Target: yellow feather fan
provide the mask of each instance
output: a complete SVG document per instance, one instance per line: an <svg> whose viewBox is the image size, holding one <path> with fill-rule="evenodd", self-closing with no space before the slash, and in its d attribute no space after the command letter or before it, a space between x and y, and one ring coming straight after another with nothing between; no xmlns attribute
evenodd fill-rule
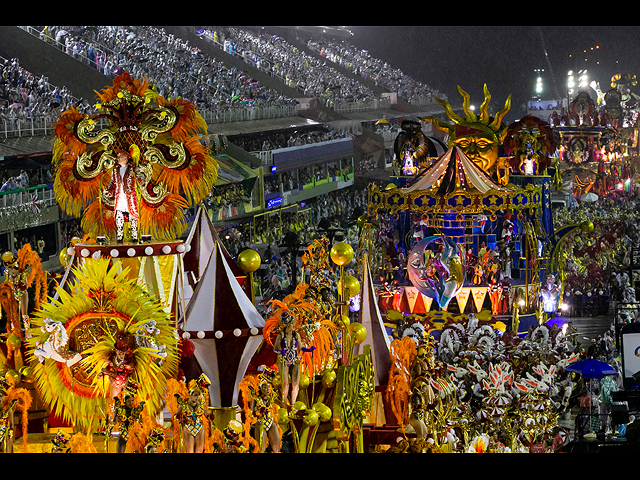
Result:
<svg viewBox="0 0 640 480"><path fill-rule="evenodd" d="M73 269L74 282L68 291L58 288L58 299L46 303L33 315L31 337L28 341L27 355L33 358L36 345L47 341L49 334L40 331L47 319L59 322L64 326L64 334L68 338L67 349L81 354L82 359L71 366L46 357L41 364L34 358L34 376L38 390L46 406L64 420L85 428L96 427L104 420L111 390L109 377L98 375L113 352L118 338L126 337L131 339L129 346L132 370L128 379L138 384L138 399L145 402L151 416L161 407L167 379L176 376L178 365L178 340L173 320L156 297L150 295L144 285L129 277L129 268L122 269L119 260L112 263L109 258L82 262ZM149 326L154 323L155 330L150 333Z"/></svg>

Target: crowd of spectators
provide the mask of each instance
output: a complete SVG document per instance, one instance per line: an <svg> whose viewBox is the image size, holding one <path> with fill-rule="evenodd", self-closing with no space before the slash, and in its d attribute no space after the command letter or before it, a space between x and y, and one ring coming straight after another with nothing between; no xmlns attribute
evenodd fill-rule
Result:
<svg viewBox="0 0 640 480"><path fill-rule="evenodd" d="M575 207L569 208L554 209L554 230L558 230L564 226L586 222L591 222L594 227L592 231L577 230L565 242L565 246L567 258L566 265L567 276L564 285L564 302L567 313L579 316L597 315L608 312L611 302L635 303L640 297L636 298L634 284L637 280L630 277L629 272L640 267L639 249L640 241L640 228L637 224L637 209L640 205L640 199L635 196L621 201L604 198L595 203L580 202Z"/></svg>
<svg viewBox="0 0 640 480"><path fill-rule="evenodd" d="M124 71L128 72L135 78L146 77L158 93L166 98L181 97L192 101L202 108L227 108L249 104L253 106L294 105L294 100L262 85L243 71L228 67L223 63L208 56L185 40L178 38L161 28L150 26L42 26L40 37L46 41L57 41L61 49L72 56L85 57L95 68L112 77Z"/></svg>
<svg viewBox="0 0 640 480"><path fill-rule="evenodd" d="M346 138L349 134L342 132L330 131L326 129L319 129L317 130L304 130L292 132L266 132L258 134L229 136L228 140L248 152L265 151L293 147Z"/></svg>
<svg viewBox="0 0 640 480"><path fill-rule="evenodd" d="M310 38L307 42L308 47L317 52L322 56L339 65L353 73L362 77L389 92L395 92L401 98L409 102L418 98L430 99L440 96L440 92L417 80L404 73L399 68L394 68L383 60L373 57L367 50L361 49L346 41L337 42L326 39L318 40Z"/></svg>
<svg viewBox="0 0 640 480"><path fill-rule="evenodd" d="M201 37L218 44L229 53L247 58L253 62L255 66L275 77L281 78L287 85L298 90L306 97L323 99L328 106L344 103L373 101L380 98L370 88L355 79L345 76L333 67L289 43L279 36L255 32L233 27L212 26L201 29Z"/></svg>
<svg viewBox="0 0 640 480"><path fill-rule="evenodd" d="M86 113L91 107L86 100L76 98L65 86L59 87L50 84L47 76L43 75L38 76L21 66L18 58L6 59L0 57L0 118L5 129L11 131L26 127L26 119L39 117L48 119L51 125L56 121L59 112L73 106Z"/></svg>

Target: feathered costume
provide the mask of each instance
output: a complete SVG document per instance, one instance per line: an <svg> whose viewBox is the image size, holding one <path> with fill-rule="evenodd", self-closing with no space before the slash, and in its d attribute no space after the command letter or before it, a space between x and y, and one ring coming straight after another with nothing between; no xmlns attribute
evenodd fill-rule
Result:
<svg viewBox="0 0 640 480"><path fill-rule="evenodd" d="M126 374L126 379L139 385L138 398L146 404L152 414L161 407L164 395L163 388L168 380L176 375L178 368L178 339L171 316L164 310L164 305L135 279L130 279L128 267L121 271L119 264L111 265L108 258L83 263L73 269L75 280L69 291L58 288L59 298L45 304L33 315L31 337L28 341L28 354L32 354L38 342L46 341L46 334L39 330L48 317L65 325L71 348L82 355L82 360L71 367L47 358L43 364L34 361L34 377L44 404L58 416L83 428L95 427L106 418L107 404L114 400L109 398L111 382L120 380L116 371L114 376L104 374L119 343L127 338L127 366L131 368ZM147 346L148 342L137 342L135 337L146 336L144 325L153 320L158 331L151 344L163 346L163 350Z"/></svg>
<svg viewBox="0 0 640 480"><path fill-rule="evenodd" d="M114 188L110 188L118 151L129 152L137 173L136 188L139 234L149 234L158 239L173 239L181 235L186 226L183 209L204 199L216 182L218 165L209 149L200 142L200 136L207 134L207 126L193 103L180 98L167 100L151 90L146 79L133 80L127 72L114 79L112 87L105 88L98 96L100 101L96 106L101 113L94 115L85 115L72 108L64 112L55 126L56 141L53 150L53 164L55 168L54 192L57 202L67 214L82 218L82 227L87 234L115 236L116 228Z"/></svg>
<svg viewBox="0 0 640 480"><path fill-rule="evenodd" d="M330 319L323 319L321 312L314 304L306 301L305 297L308 284L298 284L294 293L287 296L283 301L275 300L268 301L271 317L264 322L263 336L268 345L273 347L277 334L284 330L281 318L285 313L291 315L294 319L294 330L298 332L303 346L303 351L301 361L301 371L306 371L310 375L321 373L330 362L336 347L334 339L338 328Z"/></svg>

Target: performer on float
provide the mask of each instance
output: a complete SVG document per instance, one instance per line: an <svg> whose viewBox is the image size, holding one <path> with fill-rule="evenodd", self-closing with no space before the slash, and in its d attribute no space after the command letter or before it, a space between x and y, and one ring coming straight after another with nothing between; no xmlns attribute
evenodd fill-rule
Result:
<svg viewBox="0 0 640 480"><path fill-rule="evenodd" d="M509 297L510 299L510 290L511 288L510 283L506 277L501 283L500 299L498 311L501 314L508 314L510 310Z"/></svg>
<svg viewBox="0 0 640 480"><path fill-rule="evenodd" d="M117 162L114 166L112 172L111 181L107 190L107 195L115 200L115 205L116 239L119 244L123 242L125 221L129 222L132 242L137 243L139 239L138 234L138 222L139 218L138 201L138 181L144 181L144 178L137 166L139 158L139 148L135 144L130 147L129 151L120 150L117 154Z"/></svg>
<svg viewBox="0 0 640 480"><path fill-rule="evenodd" d="M144 451L146 453L158 453L158 446L162 444L164 440L164 434L159 428L154 428L148 436L146 446L145 444Z"/></svg>
<svg viewBox="0 0 640 480"><path fill-rule="evenodd" d="M67 446L69 442L69 438L66 437L64 431L59 430L56 435L51 441L53 445L51 453L66 453L70 451L70 450Z"/></svg>
<svg viewBox="0 0 640 480"><path fill-rule="evenodd" d="M472 281L474 285L479 285L482 283L484 275L484 269L479 259L474 268L474 275Z"/></svg>
<svg viewBox="0 0 640 480"><path fill-rule="evenodd" d="M123 389L127 387L130 377L135 369L134 360L127 338L118 338L115 343L113 351L107 357L106 363L102 370L98 375L98 378L105 376L109 378L111 383L111 398L118 397Z"/></svg>
<svg viewBox="0 0 640 480"><path fill-rule="evenodd" d="M302 350L302 344L300 336L295 330L295 321L292 315L284 313L281 318L282 329L276 338L274 345L274 350L277 355L277 362L278 370L281 374L282 386L282 400L286 405L289 394L289 388L291 391L291 405L293 406L297 400L299 390L300 374L300 358Z"/></svg>
<svg viewBox="0 0 640 480"><path fill-rule="evenodd" d="M125 390L123 396L124 403L122 403L118 397L115 397L114 417L109 421L110 429L117 424L120 426L116 449L116 453L125 453L130 429L136 421L142 425L142 411L146 402L141 402L134 407L137 385L129 385Z"/></svg>
<svg viewBox="0 0 640 480"><path fill-rule="evenodd" d="M543 311L548 314L553 314L557 311L558 307L560 292L560 288L555 282L555 277L551 274L547 275L545 287L541 291L540 295L542 300Z"/></svg>
<svg viewBox="0 0 640 480"><path fill-rule="evenodd" d="M281 448L281 439L280 432L274 418L273 409L275 405L286 407L279 399L277 393L273 387L273 382L275 375L275 371L267 367L259 376L258 391L249 386L252 398L251 409L252 414L257 418L257 424L259 427L258 440L261 454L266 451L267 443L267 439L273 453L279 453Z"/></svg>
<svg viewBox="0 0 640 480"><path fill-rule="evenodd" d="M248 451L241 442L240 436L243 431L243 425L237 420L231 420L223 431L224 439L224 453L247 453Z"/></svg>
<svg viewBox="0 0 640 480"><path fill-rule="evenodd" d="M203 372L197 380L192 380L189 390L189 398L186 400L176 393L175 396L178 403L178 408L175 415L181 426L185 452L188 453L203 453L204 451L206 433L205 430L205 422L208 421L208 408L205 390L211 383L207 376Z"/></svg>
<svg viewBox="0 0 640 480"><path fill-rule="evenodd" d="M13 399L5 406L5 397L7 397L10 385L4 378L0 378L0 453L13 453L14 419L14 408L19 399Z"/></svg>
<svg viewBox="0 0 640 480"><path fill-rule="evenodd" d="M489 281L489 284L487 288L488 294L490 298L491 304L491 310L493 315L496 315L500 313L500 306L502 294L502 289L495 276L492 276Z"/></svg>

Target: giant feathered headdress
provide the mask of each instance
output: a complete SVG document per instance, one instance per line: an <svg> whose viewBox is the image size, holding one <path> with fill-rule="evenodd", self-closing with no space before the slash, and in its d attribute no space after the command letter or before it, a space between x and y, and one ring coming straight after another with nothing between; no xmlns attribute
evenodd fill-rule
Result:
<svg viewBox="0 0 640 480"><path fill-rule="evenodd" d="M86 233L109 235L115 234L114 200L108 189L117 153L123 151L130 153L138 174L138 207L140 214L140 232L162 239L172 239L181 235L186 225L183 213L183 209L204 199L216 182L218 165L209 149L200 142L200 137L207 134L207 125L193 103L180 98L167 100L150 90L148 80L134 79L126 72L114 79L113 85L97 93L100 101L96 106L99 114L85 115L72 108L64 112L55 126L56 139L53 151L53 164L55 168L54 192L58 203L66 213L78 217L83 216L82 226Z"/></svg>

